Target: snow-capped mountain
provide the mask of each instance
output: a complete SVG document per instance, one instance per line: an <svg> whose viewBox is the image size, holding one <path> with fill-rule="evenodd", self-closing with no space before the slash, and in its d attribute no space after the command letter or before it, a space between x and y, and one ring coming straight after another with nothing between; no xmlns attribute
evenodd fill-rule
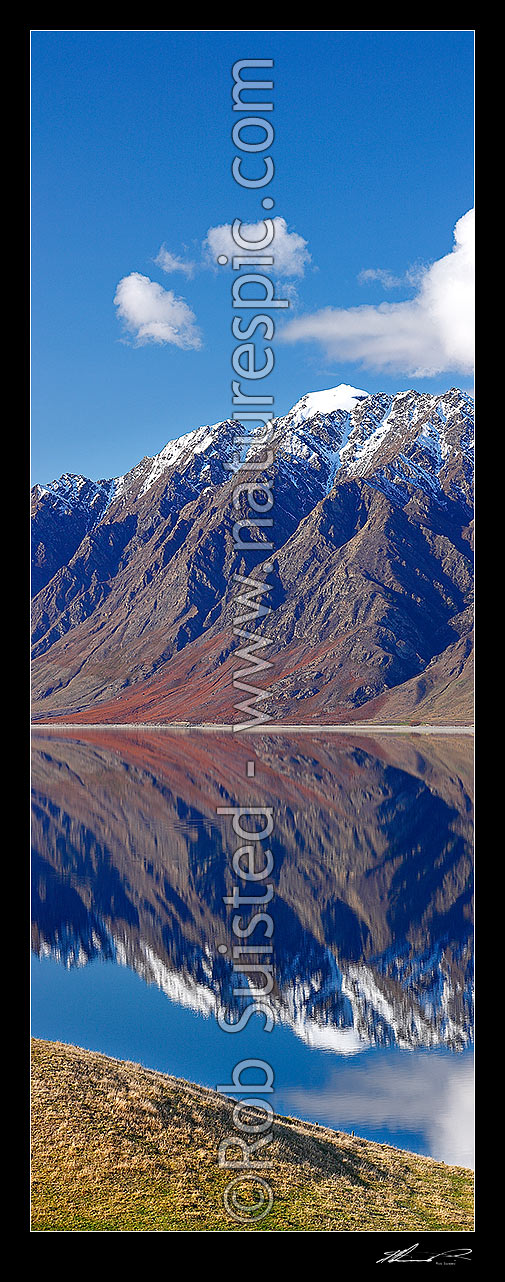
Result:
<svg viewBox="0 0 505 1282"><path fill-rule="evenodd" d="M473 401L469 395L455 388L441 396L403 392L393 397L379 396L370 397L355 410L351 428L341 455L341 464L347 476L364 478L395 501L401 504L407 501L413 490L418 489L443 501L444 495L467 501L471 499L473 476Z"/></svg>
<svg viewBox="0 0 505 1282"><path fill-rule="evenodd" d="M269 448L274 451L275 464L297 488L307 484L309 477L314 479L321 496L329 492L339 472L350 477L373 478L373 484L401 504L408 499L408 486L442 495L447 472L452 464L463 465L465 481L471 485L473 458L473 401L467 393L452 389L441 396L406 391L394 395L380 394L372 395L343 384L325 391L305 394L285 416L274 419ZM142 497L159 479L167 476L175 466L196 492L211 484L219 484L229 477L226 465L248 450L234 445L235 438L248 431L235 422L228 421L198 428L165 446L161 453L112 483L111 496L126 495L142 477L137 493ZM255 435L250 433L253 456ZM263 437L265 429L259 428L256 435ZM464 486L461 495L468 497Z"/></svg>
<svg viewBox="0 0 505 1282"><path fill-rule="evenodd" d="M35 485L32 492L32 591L35 596L63 565L68 562L85 535L102 520L113 498L116 482L112 479L95 482L81 476L66 473L58 479L46 485Z"/></svg>
<svg viewBox="0 0 505 1282"><path fill-rule="evenodd" d="M94 521L100 519L113 497L117 484L116 480L102 480L94 482L82 476L66 473L46 486L36 484L35 489L37 499L49 498L59 505L61 511L69 514L84 511L88 512Z"/></svg>
<svg viewBox="0 0 505 1282"><path fill-rule="evenodd" d="M455 387L440 395L405 391L392 395L341 386L303 396L287 414L272 420L265 447L263 429L252 434L250 446L236 443L245 430L232 419L200 427L167 444L154 458L145 458L125 475L96 483L67 475L34 491L33 553L34 623L37 693L52 710L81 711L90 700L103 702L152 677L182 649L216 637L216 654L226 658L230 643L218 634L230 627L232 578L240 563L229 543L236 468L255 459L274 487L273 522L277 572L272 630L292 671L307 664L299 645L333 644L331 707L356 708L430 668L429 686L461 676L470 652L456 640L467 631L470 596L473 457L473 401ZM297 698L321 694L327 659L309 668L305 688L287 679L288 663L278 690L283 716ZM186 686L187 675L181 666L173 678ZM101 682L91 676L100 653ZM444 675L432 666L444 654ZM88 663L96 637L99 645L91 668ZM409 687L408 706L419 697ZM122 634L121 651L117 650L118 624ZM55 672L61 693L55 698ZM52 652L48 668L42 658Z"/></svg>
<svg viewBox="0 0 505 1282"><path fill-rule="evenodd" d="M466 463L465 474L470 480L473 457L473 398L454 388L441 396L406 391L395 395L373 394L342 384L336 387L303 396L286 415L273 420L273 433L268 446L274 450L276 462L296 486L314 474L321 494L329 492L340 470L350 477L374 478L374 484L399 502L405 499L405 482L415 487L442 490L444 472L451 460ZM239 453L243 456L248 451L234 442L248 431L236 421L226 420L210 425L203 425L168 443L157 455L145 458L125 475L97 482L68 473L46 485L34 486L37 500L51 499L66 515L87 514L89 528L100 521L115 502L141 499L161 480L167 480L176 469L185 487L185 494L195 496L208 486L224 483ZM254 453L254 431L250 440Z"/></svg>
<svg viewBox="0 0 505 1282"><path fill-rule="evenodd" d="M327 416L340 411L349 413L362 401L368 398L369 393L346 384L341 384L335 387L317 392L307 393L296 403L285 417L290 427L295 428L319 415Z"/></svg>
<svg viewBox="0 0 505 1282"><path fill-rule="evenodd" d="M446 493L465 502L470 498L473 475L473 400L465 393L453 388L442 396L407 391L394 395L381 394L371 395L343 385L328 391L307 395L284 417L276 420L272 444L278 464L282 466L295 486L307 484L307 475L315 475L321 494L329 492L336 480L360 478L365 480L400 505L406 503L415 489L443 501ZM455 480L454 471L463 473Z"/></svg>

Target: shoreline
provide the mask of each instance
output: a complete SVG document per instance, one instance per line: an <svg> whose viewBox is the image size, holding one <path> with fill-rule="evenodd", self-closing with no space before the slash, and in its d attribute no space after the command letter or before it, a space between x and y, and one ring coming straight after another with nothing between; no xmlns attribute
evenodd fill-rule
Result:
<svg viewBox="0 0 505 1282"><path fill-rule="evenodd" d="M152 722L116 723L82 722L53 722L46 723L33 722L30 727L31 731L92 730L145 731L162 730L168 732L178 731L185 732L261 734L305 733L318 734L330 733L357 734L379 734L474 735L474 725L442 725L420 724L414 725L392 724L354 723L319 725L308 723L266 723L260 726L251 726L245 729L238 725L222 723Z"/></svg>

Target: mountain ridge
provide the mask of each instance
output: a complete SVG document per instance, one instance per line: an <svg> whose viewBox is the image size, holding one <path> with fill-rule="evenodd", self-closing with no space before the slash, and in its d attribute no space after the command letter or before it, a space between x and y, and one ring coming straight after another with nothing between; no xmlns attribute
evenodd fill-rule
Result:
<svg viewBox="0 0 505 1282"><path fill-rule="evenodd" d="M368 704L420 677L437 658L450 670L450 648L469 635L472 569L473 406L469 395L454 388L440 395L412 392L371 394L342 385L325 393L306 394L285 416L272 420L271 463L262 468L261 432L239 451L235 442L242 426L231 419L187 433L119 478L95 483L67 475L47 487L34 486L34 717L92 716L99 707L110 720L145 719L144 702L155 698L162 673L164 686L162 719L173 719L185 690L189 721L207 720L209 699L218 720L232 720L236 697L231 678L235 574L270 576L269 616L262 629L274 652L267 695L271 715L305 719L304 702L315 719L345 720ZM253 567L232 547L231 528L238 515L233 502L240 469L255 464L275 493L273 515L274 550L265 557L257 540L259 562ZM211 656L206 692L199 705L188 688L191 673ZM414 715L423 694L405 694L406 719ZM461 712L465 721L471 721L471 686L468 682ZM301 671L301 689L293 687L293 671Z"/></svg>

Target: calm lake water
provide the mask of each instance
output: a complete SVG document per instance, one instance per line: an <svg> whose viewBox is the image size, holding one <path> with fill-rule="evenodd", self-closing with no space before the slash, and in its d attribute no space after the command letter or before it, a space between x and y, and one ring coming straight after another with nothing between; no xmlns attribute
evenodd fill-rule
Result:
<svg viewBox="0 0 505 1282"><path fill-rule="evenodd" d="M213 1087L230 1082L233 1065L246 1058L268 1060L275 1074L274 1109L463 1165L472 1165L473 1137L472 992L472 741L467 737L292 736L112 731L37 732L33 736L33 944L32 1021L34 1036L71 1042ZM237 1023L245 1009L231 958L238 939L231 926L238 911L243 929L259 909L224 903L234 895L262 894L272 884L270 901L273 1029L266 1033L263 1016L254 1013L240 1032L226 1033L217 1022ZM244 840L233 834L232 817L217 810L270 807L272 830L267 842L273 865L267 881L244 882L233 869L233 853ZM250 816L241 820L246 829L265 822ZM260 927L253 938L265 943Z"/></svg>

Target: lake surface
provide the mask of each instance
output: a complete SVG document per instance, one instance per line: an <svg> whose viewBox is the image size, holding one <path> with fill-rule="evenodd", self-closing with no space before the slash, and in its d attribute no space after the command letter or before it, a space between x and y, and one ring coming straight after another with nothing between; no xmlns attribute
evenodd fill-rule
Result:
<svg viewBox="0 0 505 1282"><path fill-rule="evenodd" d="M473 1165L472 977L472 740L466 736L410 737L236 734L100 731L33 733L33 952L32 1013L33 1035L77 1044L214 1087L229 1083L234 1065L245 1058L266 1060L274 1070L274 1109L451 1162ZM267 810L272 830L262 848L271 851L268 879L244 881L233 866L233 852L249 843L234 833L232 808ZM237 937L236 916L243 931L262 907L231 903L234 894L263 896L268 885L271 938L266 923L246 938L267 947L271 972L237 974ZM241 1021L254 984L262 985L270 973L271 990L263 1001L273 1013L272 1030L265 1032L265 1016L255 1012L238 1032L223 1031ZM243 829L255 833L267 819L243 814Z"/></svg>

